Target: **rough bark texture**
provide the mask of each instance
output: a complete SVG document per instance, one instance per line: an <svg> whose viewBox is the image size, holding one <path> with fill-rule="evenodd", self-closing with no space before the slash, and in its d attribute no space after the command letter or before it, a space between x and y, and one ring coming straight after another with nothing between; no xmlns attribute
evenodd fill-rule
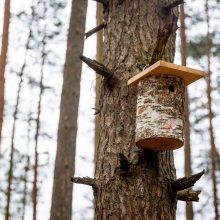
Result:
<svg viewBox="0 0 220 220"><path fill-rule="evenodd" d="M9 31L10 13L10 0L5 0L4 19L3 29L2 36L2 41L0 59L0 144L1 142L1 138L3 119L4 101L4 86L5 76L4 78L5 72L6 62L7 58L8 40ZM1 153L1 148L0 150L0 155ZM0 156L1 158L1 154Z"/></svg>
<svg viewBox="0 0 220 220"><path fill-rule="evenodd" d="M137 146L144 148L148 148L154 150L170 150L178 148L183 145L183 136L184 114L185 87L183 79L175 77L169 76L165 76L161 75L147 78L144 80L139 82L138 87L137 109L136 116L136 132L135 139Z"/></svg>
<svg viewBox="0 0 220 220"><path fill-rule="evenodd" d="M215 220L219 220L218 200L217 182L216 175L216 169L217 151L215 141L213 126L213 121L212 123L213 118L212 101L212 95L211 97L212 90L211 71L211 47L212 47L211 43L210 28L209 9L208 0L206 0L205 3L205 11L207 28L206 45L207 65L207 74L208 72L207 81L207 91L208 107L209 125L210 141L211 147L210 151L211 163L211 173L213 185L213 202L215 213Z"/></svg>
<svg viewBox="0 0 220 220"><path fill-rule="evenodd" d="M87 6L87 0L82 0L78 1L74 0L72 3L72 7L69 30L67 46L66 59L64 69L64 78L61 98L60 115L58 132L57 149L56 159L55 163L54 180L51 213L51 220L70 220L72 211L72 195L73 185L70 180L70 178L74 173L75 152L76 142L77 123L78 107L80 88L80 83L82 63L79 59L79 57L83 52L85 25Z"/></svg>
<svg viewBox="0 0 220 220"><path fill-rule="evenodd" d="M190 138L190 130L189 111L189 103L188 92L186 88L185 103L185 113L186 117L184 129L184 164L185 176L191 176L192 174L191 161L191 157ZM185 18L184 5L181 5L180 8L180 30L181 50L181 62L183 66L186 66L186 40L185 28L186 30L185 23ZM193 211L193 206L192 202L188 202L187 204L186 202L186 211L185 209L186 216L186 220L193 220L194 216Z"/></svg>
<svg viewBox="0 0 220 220"><path fill-rule="evenodd" d="M176 203L175 197L171 191L170 184L165 180L175 178L175 171L172 151L156 152L148 150L141 150L135 146L135 125L136 115L137 89L133 88L127 86L127 80L141 71L144 66L149 63L156 43L159 28L163 27L163 21L159 13L161 4L167 3L167 1L150 1L138 0L130 1L126 0L122 1L109 0L104 9L104 18L107 22L107 26L104 32L104 58L105 64L109 69L114 70L114 74L118 79L115 85L110 86L106 83L102 82L100 102L100 142L97 150L96 171L97 189L95 192L95 219L145 219L154 220L165 219L170 220L175 219ZM164 58L168 61L172 61L175 51L175 34L173 34L166 48ZM119 158L119 154L123 154L127 158L130 163L130 170L124 172L120 167Z"/></svg>
<svg viewBox="0 0 220 220"><path fill-rule="evenodd" d="M96 57L97 61L102 63L103 61L103 30L99 30L101 31L97 32L97 50ZM99 114L96 114L95 119L95 146L94 161L96 161L97 146L98 146L99 139L99 135L100 129L99 131L100 118ZM98 111L99 107L100 91L100 89L101 78L97 73L96 75L96 96L95 107ZM103 22L103 8L102 4L98 3L97 2L96 19L96 24L98 25Z"/></svg>

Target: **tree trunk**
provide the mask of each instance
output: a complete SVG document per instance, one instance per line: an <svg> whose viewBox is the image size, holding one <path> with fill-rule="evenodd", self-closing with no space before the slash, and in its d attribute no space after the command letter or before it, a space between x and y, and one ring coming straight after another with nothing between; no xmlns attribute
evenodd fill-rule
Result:
<svg viewBox="0 0 220 220"><path fill-rule="evenodd" d="M76 141L77 125L78 106L80 91L80 83L82 63L79 59L79 57L83 52L85 25L87 6L87 0L73 1L72 3L72 7L69 30L67 46L66 59L64 69L64 77L62 93L61 97L60 114L57 145L57 151L55 165L53 191L52 198L51 215L50 219L53 220L62 220L60 219L70 220L72 211L72 194L73 186L69 178L74 174L74 169Z"/></svg>
<svg viewBox="0 0 220 220"><path fill-rule="evenodd" d="M184 158L185 176L190 176L192 175L191 162L191 157L190 138L190 130L189 111L189 104L188 99L189 101L188 92L186 88L185 103L185 111L186 117L185 126L184 137L185 141L184 144ZM186 46L185 19L184 5L181 5L180 8L180 30L181 50L181 62L183 66L186 66L187 53L186 52ZM192 202L188 202L187 204L186 202L186 211L185 209L186 216L186 220L193 220L193 206Z"/></svg>
<svg viewBox="0 0 220 220"><path fill-rule="evenodd" d="M206 0L205 3L205 12L207 27L206 45L207 65L208 68L207 73L208 73L207 80L207 91L208 107L209 125L210 141L211 147L210 151L211 163L211 173L213 185L213 202L215 213L215 220L219 220L218 201L217 183L216 176L216 165L217 155L217 151L215 143L215 139L214 135L213 126L212 119L213 121L212 101L211 92L212 94L212 90L211 71L211 46L212 48L211 42L210 29L209 10L208 0Z"/></svg>
<svg viewBox="0 0 220 220"><path fill-rule="evenodd" d="M20 102L21 97L20 96L23 83L24 71L26 67L26 56L25 54L25 59L20 71L19 75L20 79L18 87L16 100L15 109L13 113L13 124L12 129L11 144L10 148L11 150L10 155L10 159L8 175L8 179L7 184L8 184L7 188L6 197L5 219L5 220L9 220L10 218L10 212L12 185L13 176L14 164L14 159L15 145L14 141L16 132L16 126L18 114L18 109ZM30 46L31 36L31 29L30 30L29 35L27 41L25 50L27 51ZM31 25L30 24L30 29L31 27Z"/></svg>
<svg viewBox="0 0 220 220"><path fill-rule="evenodd" d="M37 206L38 188L38 174L39 160L38 155L39 157L38 150L39 135L40 127L41 108L41 106L43 93L44 91L43 79L44 77L44 69L46 54L45 49L46 31L44 31L44 35L42 41L42 48L41 55L42 59L41 66L40 80L39 85L40 91L39 95L39 99L37 109L36 128L35 135L35 139L34 158L34 176L32 193L33 211L33 220L36 220L37 218Z"/></svg>
<svg viewBox="0 0 220 220"><path fill-rule="evenodd" d="M155 152L148 150L141 150L135 146L135 123L137 96L137 89L132 87L127 87L127 80L141 71L150 61L156 45L159 31L164 25L161 14L161 7L165 5L168 1L117 1L109 0L108 4L104 4L104 17L107 22L107 26L104 32L104 57L105 65L113 71L115 80L111 82L102 81L100 101L100 142L97 149L96 172L95 176L96 180L95 197L95 219L147 219L154 220L165 219L170 220L175 219L176 204L176 200L175 196L172 192L168 179L175 179L175 170L172 151ZM164 59L172 62L175 50L175 33L173 33L167 44L164 55Z"/></svg>
<svg viewBox="0 0 220 220"><path fill-rule="evenodd" d="M101 31L97 32L97 37L96 56L97 62L98 60L101 64L103 61L103 30L99 30ZM96 114L95 119L95 146L94 161L96 161L97 145L98 147L99 137L99 132L100 132L99 128L100 122L100 118L99 114ZM100 88L101 78L97 73L96 75L96 97L95 104L96 112L100 111L99 110L100 91ZM97 2L96 18L96 22L97 26L103 22L103 9L102 4L98 3Z"/></svg>
<svg viewBox="0 0 220 220"><path fill-rule="evenodd" d="M4 74L5 76L5 70L7 58L8 40L9 31L10 13L10 0L5 0L4 19L3 29L2 36L2 42L0 58L0 145L1 143L1 137L3 120L4 100L4 83L5 79ZM0 149L0 158L1 156L1 147Z"/></svg>

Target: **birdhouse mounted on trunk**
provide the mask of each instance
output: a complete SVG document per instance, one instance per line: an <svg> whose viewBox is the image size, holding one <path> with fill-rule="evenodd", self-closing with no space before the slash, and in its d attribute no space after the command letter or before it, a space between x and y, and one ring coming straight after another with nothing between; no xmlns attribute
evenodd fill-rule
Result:
<svg viewBox="0 0 220 220"><path fill-rule="evenodd" d="M140 73L128 80L128 85L138 85L137 109L136 114L136 129L135 140L138 147L155 150L171 150L179 148L184 144L183 134L185 118L185 92L186 86L205 76L205 73L202 71L162 61L159 61L154 64Z"/></svg>

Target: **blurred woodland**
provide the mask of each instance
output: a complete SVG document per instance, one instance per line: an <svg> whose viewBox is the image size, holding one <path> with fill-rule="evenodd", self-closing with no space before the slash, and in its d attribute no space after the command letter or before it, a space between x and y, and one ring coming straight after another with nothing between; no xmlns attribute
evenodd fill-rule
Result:
<svg viewBox="0 0 220 220"><path fill-rule="evenodd" d="M103 6L108 8L107 1L89 0L75 0L71 1L61 0L26 0L15 1L5 0L0 2L0 40L1 44L0 67L0 219L11 220L36 220L41 219L62 220L83 220L100 219L96 213L100 211L93 202L95 189L93 182L84 182L74 177L90 177L86 181L92 181L95 176L99 175L94 166L98 167L101 156L97 156L102 149L98 147L100 140L100 135L104 140L104 134L100 132L102 117L100 111L100 95L104 94L101 89L110 75L103 75L91 65L91 60L96 60L101 68L103 63L111 65L104 60L108 38L112 31L103 36L111 19L103 17ZM205 170L204 174L193 188L199 198L193 201L177 201L176 220L220 219L220 134L220 112L219 108L220 102L220 31L219 27L220 17L220 0L186 0L184 4L180 1L165 1L165 3L177 2L178 14L178 29L176 30L175 55L174 63L185 66L200 69L206 72L206 77L187 87L185 108L186 122L184 133L185 143L183 147L174 151L174 156L177 178L190 176ZM119 1L118 8L129 4L129 0ZM145 0L135 1L145 4ZM117 133L123 132L117 127ZM107 74L108 70L102 71Z"/></svg>

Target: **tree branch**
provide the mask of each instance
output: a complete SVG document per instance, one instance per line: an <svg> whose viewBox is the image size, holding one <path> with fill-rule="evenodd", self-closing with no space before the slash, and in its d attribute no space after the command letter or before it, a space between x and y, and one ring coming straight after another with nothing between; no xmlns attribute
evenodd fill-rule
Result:
<svg viewBox="0 0 220 220"><path fill-rule="evenodd" d="M190 189L186 190L182 190L177 192L177 200L186 201L186 202L193 201L198 202L199 200L199 193L200 195L201 191L194 191Z"/></svg>
<svg viewBox="0 0 220 220"><path fill-rule="evenodd" d="M189 177L187 177L181 178L176 180L171 183L172 189L177 192L178 191L186 189L191 187L194 186L195 183L201 178L205 171L203 170L202 172L195 174Z"/></svg>
<svg viewBox="0 0 220 220"><path fill-rule="evenodd" d="M165 6L163 9L164 10L168 12L169 11L173 8L178 6L179 5L184 3L184 0L175 0L175 1Z"/></svg>
<svg viewBox="0 0 220 220"><path fill-rule="evenodd" d="M98 74L101 75L107 79L111 78L113 75L111 71L106 67L102 64L95 60L92 60L82 55L81 54L80 59L84 62Z"/></svg>
<svg viewBox="0 0 220 220"><path fill-rule="evenodd" d="M96 188L96 183L95 179L87 177L82 177L84 178L78 177L71 177L71 181L74 183L88 185L94 187L92 188Z"/></svg>
<svg viewBox="0 0 220 220"><path fill-rule="evenodd" d="M176 31L177 27L176 25L177 21L178 18L174 15L171 16L173 16L172 19L167 19L170 21L166 21L162 29L159 29L158 34L156 45L155 50L154 48L153 54L151 60L149 64L149 66L162 59L163 54L169 38L174 30Z"/></svg>
<svg viewBox="0 0 220 220"><path fill-rule="evenodd" d="M102 4L104 4L104 0L92 0L98 2Z"/></svg>
<svg viewBox="0 0 220 220"><path fill-rule="evenodd" d="M96 108L91 108L94 110L95 110L94 116L95 115L101 114L99 113L101 112L100 109Z"/></svg>
<svg viewBox="0 0 220 220"><path fill-rule="evenodd" d="M106 24L108 23L104 22L102 23L89 31L84 34L86 38L86 39L95 33L106 27Z"/></svg>

